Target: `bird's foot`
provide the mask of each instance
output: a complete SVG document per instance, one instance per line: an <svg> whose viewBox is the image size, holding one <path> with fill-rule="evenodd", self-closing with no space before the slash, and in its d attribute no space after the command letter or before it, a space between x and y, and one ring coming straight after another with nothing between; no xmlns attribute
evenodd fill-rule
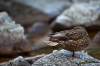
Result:
<svg viewBox="0 0 100 66"><path fill-rule="evenodd" d="M72 54L72 57L77 58L81 58L79 56L74 54L73 56Z"/></svg>
<svg viewBox="0 0 100 66"><path fill-rule="evenodd" d="M73 52L72 57L77 58L81 58Z"/></svg>

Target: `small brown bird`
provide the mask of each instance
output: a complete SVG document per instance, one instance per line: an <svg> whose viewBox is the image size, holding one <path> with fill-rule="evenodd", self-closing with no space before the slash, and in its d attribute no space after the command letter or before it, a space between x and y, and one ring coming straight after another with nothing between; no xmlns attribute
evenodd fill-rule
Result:
<svg viewBox="0 0 100 66"><path fill-rule="evenodd" d="M76 51L80 51L87 47L89 45L90 39L86 30L86 29L80 26L76 26L78 27L74 27L73 29L63 31L57 32L53 34L51 34L50 33L49 38L50 36L49 41L46 41L44 42L51 46L58 46L69 51L73 52L73 55L71 56L75 57L74 51L75 52Z"/></svg>

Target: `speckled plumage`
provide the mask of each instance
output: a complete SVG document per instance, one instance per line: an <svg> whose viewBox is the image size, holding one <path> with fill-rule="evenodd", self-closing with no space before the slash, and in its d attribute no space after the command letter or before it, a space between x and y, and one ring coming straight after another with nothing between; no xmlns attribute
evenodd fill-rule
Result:
<svg viewBox="0 0 100 66"><path fill-rule="evenodd" d="M80 51L87 47L89 45L90 39L86 30L84 30L86 29L80 26L76 26L78 27L74 27L73 29L63 31L57 32L48 36L50 37L49 40L49 41L54 42L55 42L58 44L56 45L62 48L65 49L74 53L76 51Z"/></svg>

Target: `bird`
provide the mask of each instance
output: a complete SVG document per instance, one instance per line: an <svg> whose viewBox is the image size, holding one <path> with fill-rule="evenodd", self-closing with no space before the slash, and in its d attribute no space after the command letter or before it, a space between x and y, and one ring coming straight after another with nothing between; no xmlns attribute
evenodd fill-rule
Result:
<svg viewBox="0 0 100 66"><path fill-rule="evenodd" d="M78 51L84 50L89 44L90 43L90 39L87 32L85 28L81 26L77 26L72 29L66 30L65 30L58 32L54 32L56 33L50 34L48 35L49 39L50 40L44 42L51 46L57 46L61 48L72 52L72 54L73 52L72 57L75 57L75 52Z"/></svg>

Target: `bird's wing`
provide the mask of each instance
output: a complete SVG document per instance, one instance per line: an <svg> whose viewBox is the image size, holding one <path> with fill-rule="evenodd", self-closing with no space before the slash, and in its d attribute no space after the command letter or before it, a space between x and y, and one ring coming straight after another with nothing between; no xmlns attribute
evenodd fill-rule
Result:
<svg viewBox="0 0 100 66"><path fill-rule="evenodd" d="M84 36L81 36L81 34L77 32L73 31L66 31L65 37L67 38L65 39L72 40L77 40L81 38L82 37Z"/></svg>
<svg viewBox="0 0 100 66"><path fill-rule="evenodd" d="M64 32L65 34L65 31L59 31L61 32L52 33L54 34L50 34L47 36L57 38L64 37L65 36Z"/></svg>

